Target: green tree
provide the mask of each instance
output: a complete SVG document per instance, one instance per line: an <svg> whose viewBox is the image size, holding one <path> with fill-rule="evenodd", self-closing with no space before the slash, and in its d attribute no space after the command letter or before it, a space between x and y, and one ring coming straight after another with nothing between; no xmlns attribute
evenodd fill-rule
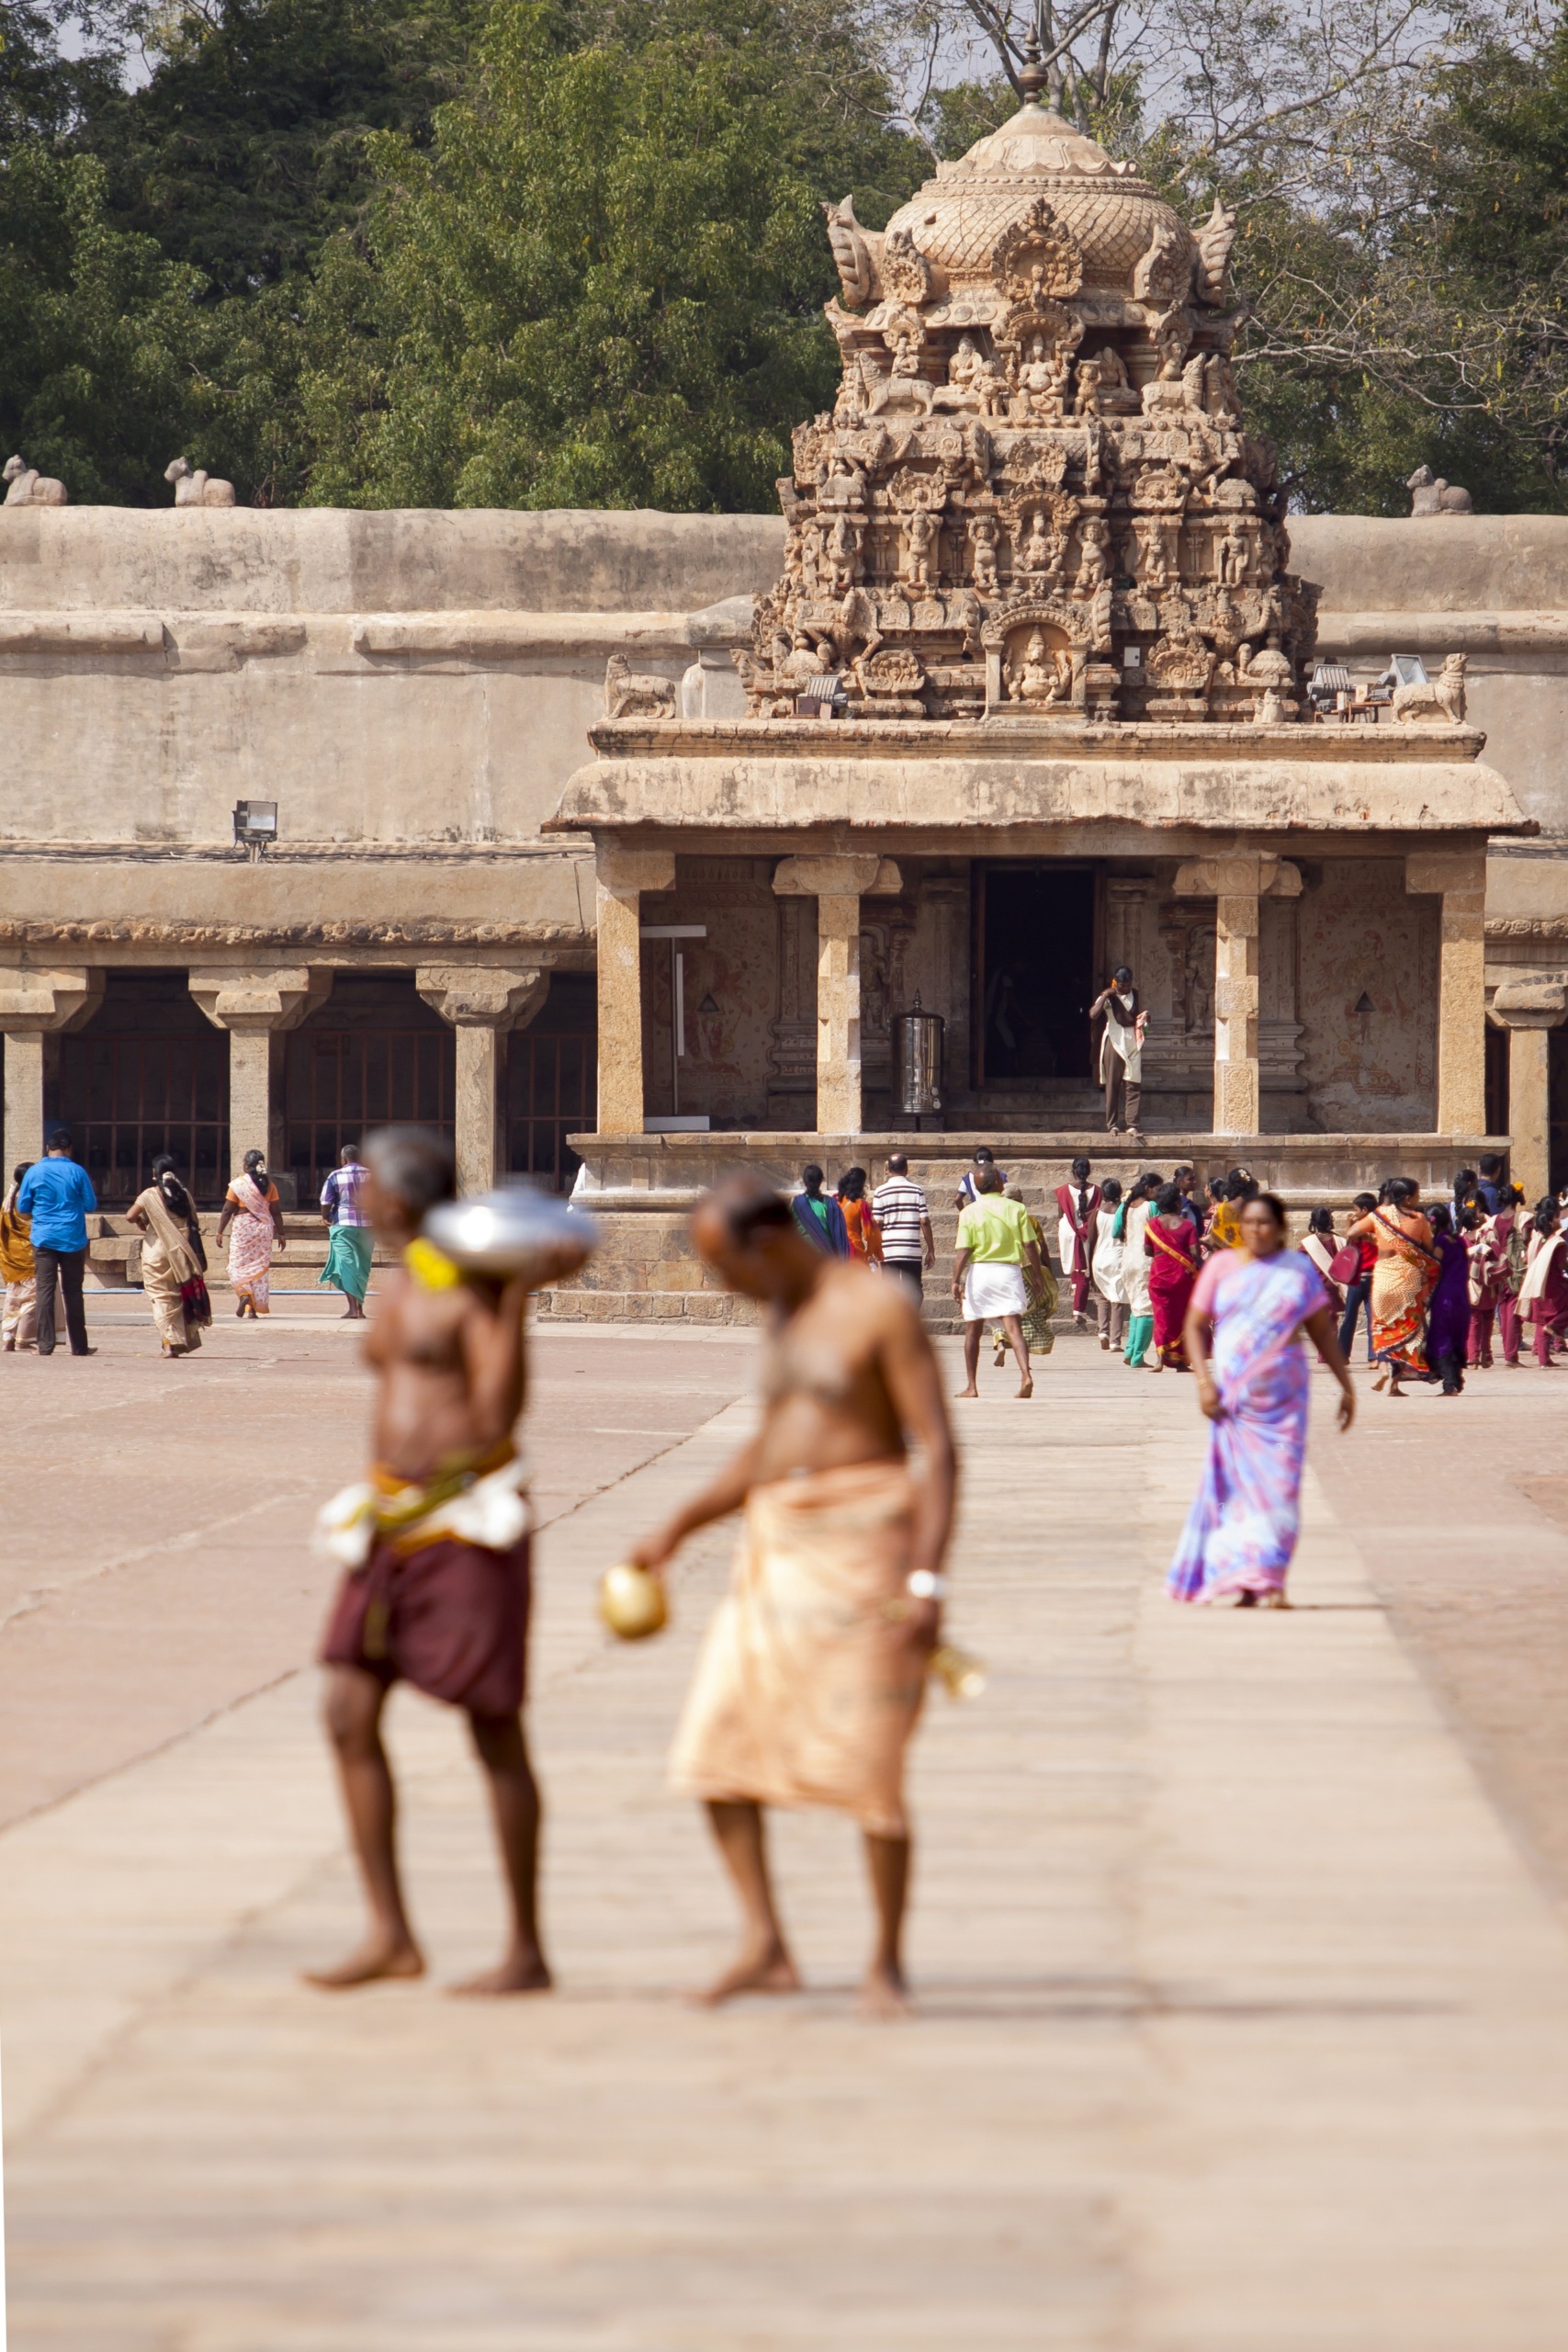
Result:
<svg viewBox="0 0 1568 2352"><path fill-rule="evenodd" d="M835 9L768 0L656 0L569 13L539 0L497 0L480 44L474 95L441 109L429 153L393 134L368 142L378 187L362 239L341 238L326 253L304 322L315 356L304 380L312 502L366 504L638 505L682 511L769 508L794 424L831 401L838 357L819 310L837 284L822 229L821 200L853 190L862 217L874 225L925 175L920 149L886 128L887 97Z"/></svg>

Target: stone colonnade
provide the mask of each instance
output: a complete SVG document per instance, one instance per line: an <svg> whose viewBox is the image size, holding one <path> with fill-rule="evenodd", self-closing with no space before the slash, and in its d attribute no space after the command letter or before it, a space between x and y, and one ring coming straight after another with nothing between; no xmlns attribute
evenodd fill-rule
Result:
<svg viewBox="0 0 1568 2352"><path fill-rule="evenodd" d="M1513 1181L1522 1188L1530 1208L1550 1188L1550 1131L1549 1033L1568 1018L1568 985L1552 979L1503 982L1495 989L1488 1018L1508 1034L1509 1125L1511 1139L1510 1168Z"/></svg>
<svg viewBox="0 0 1568 2352"><path fill-rule="evenodd" d="M1262 898L1298 898L1303 886L1299 866L1274 853L1249 853L1183 862L1176 876L1173 895L1215 900L1213 1134L1254 1137L1261 1123L1259 904ZM863 854L787 856L773 876L775 894L816 897L818 915L817 1132L852 1136L862 1125L859 948L862 897L899 892L899 867L890 859ZM1442 899L1436 1132L1472 1136L1485 1133L1483 930L1484 853L1415 852L1405 859L1405 888ZM673 852L628 851L603 842L598 851L599 1128L604 1135L642 1134L644 1109L640 940L642 896L675 888ZM1509 1013L1503 990L1493 1017L1513 1028L1520 1103L1545 1136L1545 1044L1534 1033L1552 1024L1533 1006Z"/></svg>
<svg viewBox="0 0 1568 2352"><path fill-rule="evenodd" d="M504 1036L530 1024L549 995L550 967L441 964L413 967L418 993L456 1030L455 1146L459 1189L470 1193L493 1186L503 1163L499 1127ZM249 1148L262 1148L271 1165L281 1166L284 1155L281 1116L276 1108L279 1041L329 998L334 975L333 967L282 963L253 968L191 968L186 976L191 993L204 1015L229 1037L231 1161L236 1169ZM44 1035L82 1027L102 1001L107 973L101 967L0 967L0 1030L5 1035L5 1169L43 1153Z"/></svg>

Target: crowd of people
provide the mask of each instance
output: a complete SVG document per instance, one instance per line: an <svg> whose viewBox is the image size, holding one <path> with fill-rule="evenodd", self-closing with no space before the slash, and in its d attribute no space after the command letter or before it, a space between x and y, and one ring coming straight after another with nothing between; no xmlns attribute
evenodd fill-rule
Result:
<svg viewBox="0 0 1568 2352"><path fill-rule="evenodd" d="M62 1126L51 1131L43 1159L17 1165L0 1204L0 1277L6 1289L0 1350L53 1354L62 1298L71 1353L94 1355L86 1332L84 1284L89 1241L86 1219L100 1208L90 1176L73 1157L72 1133ZM154 1158L150 1181L124 1212L140 1238L141 1286L165 1360L196 1353L212 1319L208 1256L197 1207L171 1155ZM252 1148L226 1192L214 1239L220 1250L228 1237L227 1270L238 1319L255 1319L270 1313L270 1277L275 1252L288 1247L280 1195L259 1148ZM366 1172L355 1144L347 1144L321 1190L321 1213L330 1230L328 1257L317 1283L345 1295L345 1319L363 1319L372 1259L372 1235L360 1201Z"/></svg>

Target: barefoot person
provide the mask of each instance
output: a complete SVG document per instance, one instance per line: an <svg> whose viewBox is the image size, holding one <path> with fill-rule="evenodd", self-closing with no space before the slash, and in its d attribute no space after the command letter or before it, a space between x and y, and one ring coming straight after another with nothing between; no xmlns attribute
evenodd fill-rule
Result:
<svg viewBox="0 0 1568 2352"><path fill-rule="evenodd" d="M965 1399L977 1396L976 1378L982 1333L987 1320L998 1321L1018 1364L1021 1380L1018 1396L1028 1399L1033 1393L1029 1351L1021 1322L1029 1303L1044 1286L1037 1230L1023 1204L1005 1196L1000 1172L988 1163L976 1169L976 1196L960 1212L952 1289L964 1321L965 1387L957 1394Z"/></svg>
<svg viewBox="0 0 1568 2352"><path fill-rule="evenodd" d="M1199 1407L1212 1426L1205 1471L1168 1576L1168 1592L1176 1601L1276 1609L1287 1607L1285 1582L1298 1538L1310 1387L1303 1332L1339 1383L1338 1426L1348 1431L1356 1409L1350 1378L1335 1333L1332 1305L1317 1271L1300 1251L1286 1249L1286 1211L1276 1196L1259 1192L1246 1202L1239 1217L1240 1246L1211 1257L1198 1278L1186 1316L1184 1349L1197 1376Z"/></svg>
<svg viewBox="0 0 1568 2352"><path fill-rule="evenodd" d="M942 1565L953 1511L954 1457L934 1357L908 1290L820 1251L797 1229L789 1205L754 1177L735 1176L702 1201L693 1225L698 1250L731 1289L769 1310L761 1430L726 1470L629 1556L657 1571L692 1532L742 1508L747 1519L729 1592L711 1624L671 1756L674 1785L704 1801L745 1917L740 1954L705 1996L713 2003L744 1991L791 1992L800 1983L774 1905L764 1846L763 1806L827 1804L849 1813L863 1828L879 1927L864 1994L871 2010L891 2016L906 2007L900 1945L911 1853L902 1791L904 1751L917 1720L941 1620ZM920 1448L918 1473L908 1460L910 1441Z"/></svg>
<svg viewBox="0 0 1568 2352"><path fill-rule="evenodd" d="M467 1277L418 1233L427 1211L454 1193L452 1157L444 1140L425 1129L389 1127L369 1138L364 1199L377 1235L402 1266L389 1276L364 1351L379 1378L373 1424L374 1466L367 1483L344 1490L321 1515L322 1547L348 1567L333 1606L321 1656L328 1670L325 1716L372 1920L367 1939L340 1967L311 1973L309 1981L333 1990L423 1973L424 1962L407 1919L394 1849L395 1793L379 1727L389 1687L400 1679L465 1711L488 1785L511 1906L511 1939L500 1967L459 1989L495 1994L544 1990L551 1982L538 1941L536 1899L539 1806L521 1722L530 1593L525 1477L513 1436L525 1395L523 1320L527 1286L581 1264L573 1244L557 1252L550 1271L502 1283Z"/></svg>

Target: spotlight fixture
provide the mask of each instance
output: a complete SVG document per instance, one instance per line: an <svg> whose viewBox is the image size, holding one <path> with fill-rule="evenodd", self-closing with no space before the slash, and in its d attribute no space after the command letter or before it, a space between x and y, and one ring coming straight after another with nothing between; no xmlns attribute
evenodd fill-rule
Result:
<svg viewBox="0 0 1568 2352"><path fill-rule="evenodd" d="M236 844L246 847L254 863L269 848L276 843L278 834L277 806L276 801L241 800L235 804L232 814L234 841Z"/></svg>

